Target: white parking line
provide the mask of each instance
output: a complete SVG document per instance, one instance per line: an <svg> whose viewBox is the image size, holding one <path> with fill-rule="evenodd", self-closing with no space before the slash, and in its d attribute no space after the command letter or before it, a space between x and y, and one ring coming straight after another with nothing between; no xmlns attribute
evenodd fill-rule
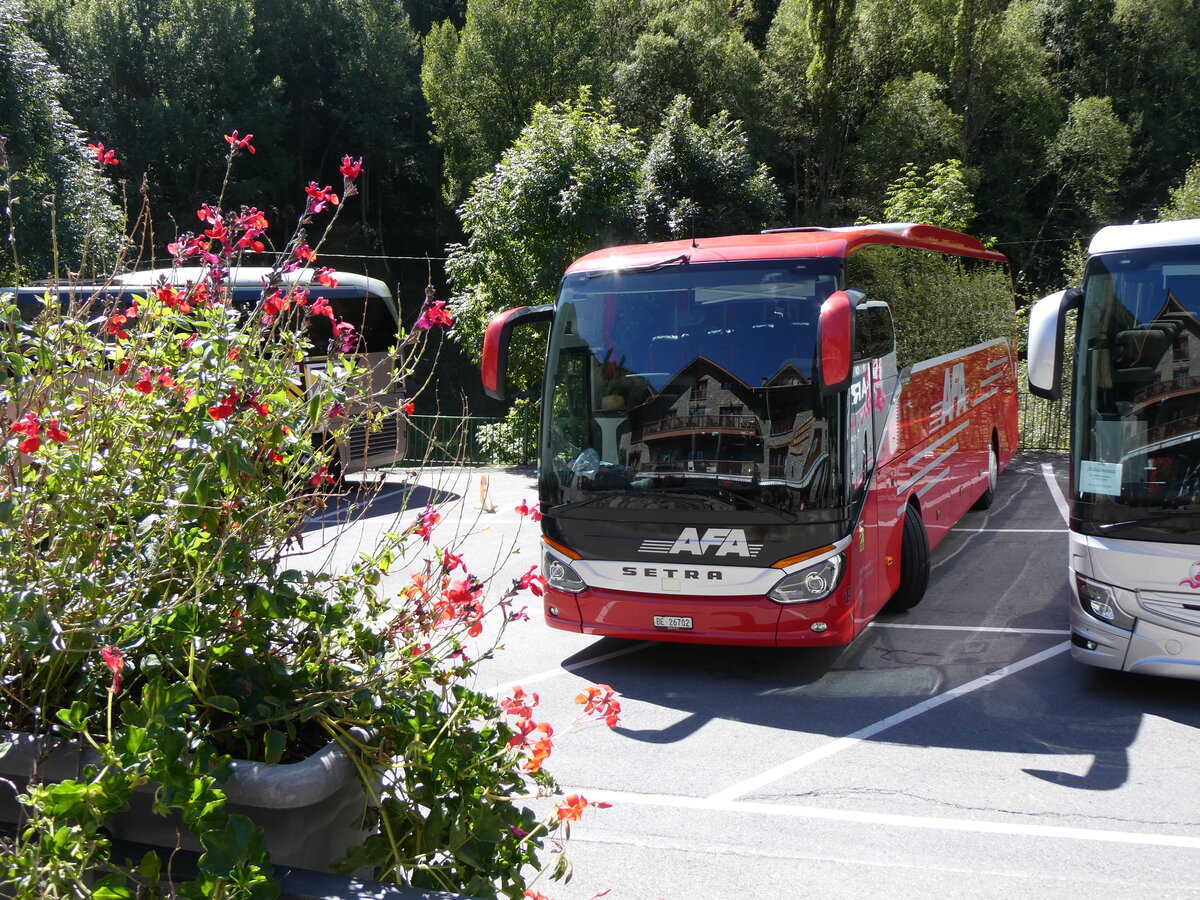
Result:
<svg viewBox="0 0 1200 900"><path fill-rule="evenodd" d="M1058 528L1049 529L1019 528L955 528L952 533L1067 533L1068 529Z"/></svg>
<svg viewBox="0 0 1200 900"><path fill-rule="evenodd" d="M1041 465L1043 476L1046 481L1052 497L1064 521L1069 523L1069 511L1067 503L1055 476L1052 466L1044 461Z"/></svg>
<svg viewBox="0 0 1200 900"><path fill-rule="evenodd" d="M710 796L709 800L716 802L731 801L790 775L806 767L852 747L890 728L1025 669L1065 652L1071 646L1069 641L1025 658L972 681L937 695L888 717L858 730L847 736L827 743L749 779L735 784Z"/></svg>
<svg viewBox="0 0 1200 900"><path fill-rule="evenodd" d="M1200 849L1200 836L1146 833L1045 825L1015 822L1009 823L819 808L757 802L733 801L665 795L657 795L587 789L582 792L589 801L707 811L812 819L862 824L988 834L992 834L1194 849ZM581 833L581 840L588 839Z"/></svg>
<svg viewBox="0 0 1200 900"><path fill-rule="evenodd" d="M1068 636L1071 632L1067 629L1037 629L963 625L965 626L892 623L874 621L868 624L868 628L900 629L942 631L954 631L970 633L988 633L1022 635L1039 635Z"/></svg>
<svg viewBox="0 0 1200 900"><path fill-rule="evenodd" d="M551 669L509 682L500 684L493 687L486 692L494 696L507 693L517 686L525 687L540 682L602 662L630 654L657 645L661 642L645 642L636 644L594 657L587 658L579 661Z"/></svg>

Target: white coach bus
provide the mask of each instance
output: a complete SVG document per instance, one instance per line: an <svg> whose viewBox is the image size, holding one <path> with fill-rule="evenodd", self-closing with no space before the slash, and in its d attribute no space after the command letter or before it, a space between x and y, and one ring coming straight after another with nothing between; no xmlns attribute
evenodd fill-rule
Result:
<svg viewBox="0 0 1200 900"><path fill-rule="evenodd" d="M1056 400L1061 394L1064 333L1069 313L1076 316L1077 330L1071 390L1070 567L1072 653L1077 660L1106 668L1200 680L1200 219L1184 221L1107 227L1093 238L1083 285L1042 298L1031 312L1028 356L1030 389L1036 395Z"/></svg>

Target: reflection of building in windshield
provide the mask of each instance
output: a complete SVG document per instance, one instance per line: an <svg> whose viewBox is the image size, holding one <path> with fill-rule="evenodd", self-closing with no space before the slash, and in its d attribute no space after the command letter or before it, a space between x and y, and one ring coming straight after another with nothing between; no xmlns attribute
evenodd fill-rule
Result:
<svg viewBox="0 0 1200 900"><path fill-rule="evenodd" d="M643 473L696 473L808 483L828 451L827 423L812 414L813 391L807 378L793 365L784 365L773 377L752 388L724 367L704 357L696 357L642 405L630 411L628 427L619 438L619 456L626 465Z"/></svg>
<svg viewBox="0 0 1200 900"><path fill-rule="evenodd" d="M1117 412L1123 415L1125 426L1124 451L1120 458L1126 469L1121 480L1130 487L1141 484L1143 488L1126 489L1126 501L1174 506L1193 503L1200 462L1200 451L1195 444L1200 435L1200 414L1196 413L1200 391L1200 320L1182 304L1172 289L1157 314L1143 325L1129 327L1116 333L1112 345L1112 379ZM1107 430L1101 420L1098 431Z"/></svg>
<svg viewBox="0 0 1200 900"><path fill-rule="evenodd" d="M1154 444L1200 430L1200 416L1194 412L1200 405L1196 401L1196 395L1200 393L1200 373L1193 362L1200 362L1200 320L1183 306L1172 291L1158 315L1147 324L1141 344L1135 349L1143 358L1135 358L1127 371L1139 369L1138 362L1150 364L1154 367L1147 375L1152 382L1136 389L1132 395L1132 413L1153 416L1146 434L1146 443Z"/></svg>

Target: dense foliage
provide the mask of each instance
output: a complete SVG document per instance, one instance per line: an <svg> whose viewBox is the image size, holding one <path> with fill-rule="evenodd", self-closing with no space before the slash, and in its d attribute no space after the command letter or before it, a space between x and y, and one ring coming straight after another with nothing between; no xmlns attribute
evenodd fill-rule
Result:
<svg viewBox="0 0 1200 900"><path fill-rule="evenodd" d="M340 318L322 291L336 286L336 272L314 266L327 218L357 193L362 161L344 156L338 190L310 183L293 233L264 275L260 298L248 304L232 294L233 273L271 225L260 209L229 210L222 195L198 208L205 227L164 247L177 264L189 263L187 283L160 282L131 296L109 287L65 283L37 298L0 291L0 615L0 808L18 830L0 838L0 884L15 898L268 898L277 896L270 822L229 809L232 760L295 763L324 748L341 747L359 778L335 790L360 802L344 824L323 812L311 815L334 865L392 881L486 897L521 897L546 842L588 804L575 795L541 821L522 802L554 788L542 764L551 751L553 728L532 718L537 695L496 698L473 689L475 665L495 648L519 591L542 591L534 570L487 594L488 573L436 538L438 511L413 511L341 568L303 552L305 533L336 487L330 456L353 429L379 429L385 418L411 414L367 392L357 326ZM385 370L407 386L430 331L452 324L443 302L431 299L410 332L399 331ZM107 828L119 813L153 819L141 833L167 836L165 848L130 863L113 854ZM176 830L201 851L193 873L179 868L173 849ZM604 688L581 715L615 721L620 706ZM57 776L44 759L56 746L83 754ZM230 134L227 165L255 148ZM118 165L107 153L93 165Z"/></svg>
<svg viewBox="0 0 1200 900"><path fill-rule="evenodd" d="M519 4L480 0L339 0L297 6L274 0L235 0L221 17L203 15L198 0L23 0L29 26L13 14L20 0L5 0L7 29L25 29L66 76L55 97L88 139L105 141L128 161L127 178L135 187L149 171L160 217L186 223L193 193L211 178L212 136L237 127L254 134L272 162L251 161L230 195L281 198L314 173L334 171L333 146L372 158L360 216L344 245L363 254L437 255L458 230L449 212L498 161L532 120L534 108L571 100L588 84L596 103L612 100L616 120L648 142L679 94L690 98L698 122L725 111L744 128L752 159L765 163L789 202L773 224L841 224L884 215L887 188L912 164L920 171L959 158L979 216L973 226L997 239L1033 288L1056 285L1062 255L1076 237L1110 221L1155 218L1194 161L1200 135L1200 15L1193 0L767 0L756 4L718 0L548 0ZM9 138L20 128L8 117Z"/></svg>

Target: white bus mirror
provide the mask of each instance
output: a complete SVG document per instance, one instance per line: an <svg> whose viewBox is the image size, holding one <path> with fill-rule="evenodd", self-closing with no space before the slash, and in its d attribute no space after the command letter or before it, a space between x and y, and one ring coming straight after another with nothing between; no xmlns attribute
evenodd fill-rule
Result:
<svg viewBox="0 0 1200 900"><path fill-rule="evenodd" d="M1078 308L1083 298L1083 291L1077 287L1054 293L1039 300L1031 310L1027 346L1028 379L1030 391L1036 396L1051 400L1059 400L1062 394L1062 378L1066 314L1071 310Z"/></svg>

